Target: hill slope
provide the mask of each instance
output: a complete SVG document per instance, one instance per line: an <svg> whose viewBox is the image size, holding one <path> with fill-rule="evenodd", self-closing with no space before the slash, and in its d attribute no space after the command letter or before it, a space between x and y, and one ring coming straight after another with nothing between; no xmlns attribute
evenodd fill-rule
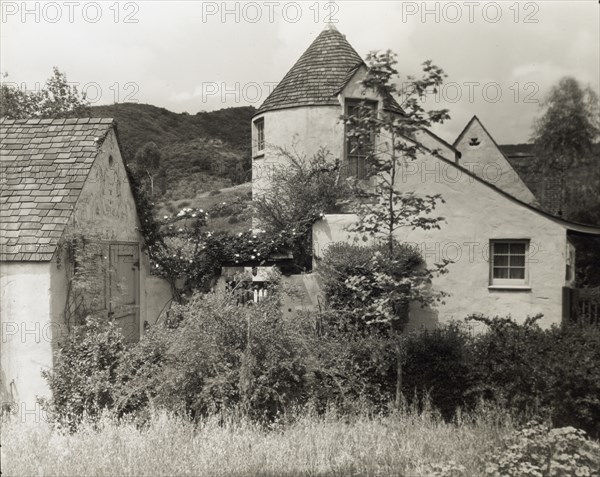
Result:
<svg viewBox="0 0 600 477"><path fill-rule="evenodd" d="M92 108L92 115L99 117L113 117L117 122L121 148L126 162L136 167L135 154L145 143L154 142L162 153L160 169L156 176L156 192L157 198L177 200L189 199L197 194L247 181L249 177L251 148L250 131L251 118L255 111L253 107L229 108L211 112L202 112L195 115L173 113L163 108L145 104L129 103L122 103L106 106L96 106Z"/></svg>

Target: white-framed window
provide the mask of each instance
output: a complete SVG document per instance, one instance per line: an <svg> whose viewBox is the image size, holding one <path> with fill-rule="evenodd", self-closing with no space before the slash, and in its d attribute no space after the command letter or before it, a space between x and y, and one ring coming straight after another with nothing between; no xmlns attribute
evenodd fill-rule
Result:
<svg viewBox="0 0 600 477"><path fill-rule="evenodd" d="M528 286L529 282L529 273L527 256L529 251L529 239L500 239L498 240L490 240L490 285L495 286Z"/></svg>
<svg viewBox="0 0 600 477"><path fill-rule="evenodd" d="M255 156L264 153L265 141L264 118L261 118L254 121L255 136L256 140L255 145Z"/></svg>

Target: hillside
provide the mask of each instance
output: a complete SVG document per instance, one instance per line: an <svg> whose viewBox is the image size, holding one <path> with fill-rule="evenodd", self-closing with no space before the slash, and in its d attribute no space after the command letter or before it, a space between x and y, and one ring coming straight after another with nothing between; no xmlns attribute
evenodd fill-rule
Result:
<svg viewBox="0 0 600 477"><path fill-rule="evenodd" d="M136 168L135 154L142 146L153 141L158 147L161 153L160 167L156 177L155 197L159 200L182 200L191 198L200 193L245 182L249 178L251 148L250 131L251 118L255 111L253 107L229 108L211 112L202 112L192 115L185 113L179 114L152 105L132 103L123 103L105 106L96 106L92 108L92 116L113 117L117 122L121 148L126 162Z"/></svg>

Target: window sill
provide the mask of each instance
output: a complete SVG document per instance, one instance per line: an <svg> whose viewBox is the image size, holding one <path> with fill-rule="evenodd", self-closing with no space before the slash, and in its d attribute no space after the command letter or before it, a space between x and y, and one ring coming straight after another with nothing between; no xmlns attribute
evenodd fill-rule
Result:
<svg viewBox="0 0 600 477"><path fill-rule="evenodd" d="M253 159L259 159L264 158L265 153L263 152L265 151L261 152L260 152L253 155Z"/></svg>
<svg viewBox="0 0 600 477"><path fill-rule="evenodd" d="M527 285L510 285L506 284L508 285L490 285L488 286L488 290L500 290L521 291L531 291L531 286Z"/></svg>

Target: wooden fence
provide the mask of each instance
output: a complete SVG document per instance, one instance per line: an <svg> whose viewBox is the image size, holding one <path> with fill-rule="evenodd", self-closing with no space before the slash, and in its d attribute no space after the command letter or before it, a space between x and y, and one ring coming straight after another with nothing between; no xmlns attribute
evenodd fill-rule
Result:
<svg viewBox="0 0 600 477"><path fill-rule="evenodd" d="M592 324L600 326L600 287L596 288L582 288L578 289L568 288L565 289L564 299L565 309L564 318L570 321L582 324Z"/></svg>

